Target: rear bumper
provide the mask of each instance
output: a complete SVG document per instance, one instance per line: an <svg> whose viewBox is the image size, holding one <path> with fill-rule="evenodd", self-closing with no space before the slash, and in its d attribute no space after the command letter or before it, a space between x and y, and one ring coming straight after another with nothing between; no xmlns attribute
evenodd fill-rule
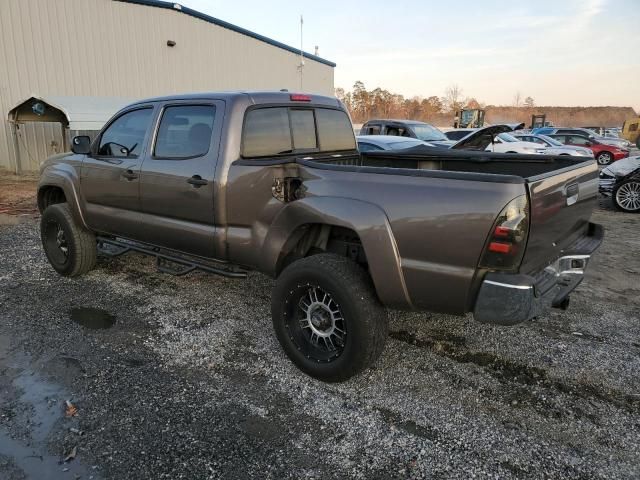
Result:
<svg viewBox="0 0 640 480"><path fill-rule="evenodd" d="M570 294L583 280L585 270L591 255L602 243L604 232L601 225L590 223L587 235L581 238L573 245L565 250L565 254L535 275L515 274L491 272L486 275L480 288L474 309L474 317L478 322L511 325L528 320L540 315L551 307L566 308Z"/></svg>

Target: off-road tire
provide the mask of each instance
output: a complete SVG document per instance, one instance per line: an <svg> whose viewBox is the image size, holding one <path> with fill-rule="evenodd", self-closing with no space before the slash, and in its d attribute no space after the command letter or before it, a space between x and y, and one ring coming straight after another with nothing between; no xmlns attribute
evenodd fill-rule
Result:
<svg viewBox="0 0 640 480"><path fill-rule="evenodd" d="M279 277L272 294L271 310L275 334L286 354L299 369L311 376L327 382L337 382L344 381L373 365L382 353L388 334L388 314L377 298L372 282L366 271L350 259L332 254L322 253L298 260L289 265ZM304 316L304 310L299 311L300 303L307 292L315 288L327 293L334 300L344 320L345 336L341 352L329 360L319 360L315 358L313 344L301 340L302 332L308 332L299 327L295 327L305 320L299 320L297 316Z"/></svg>
<svg viewBox="0 0 640 480"><path fill-rule="evenodd" d="M95 235L76 222L67 203L60 203L48 206L43 213L40 224L41 239L44 250L51 265L60 275L71 277L79 276L92 270L96 264L97 248ZM52 237L54 231L63 231L63 236L66 254Z"/></svg>

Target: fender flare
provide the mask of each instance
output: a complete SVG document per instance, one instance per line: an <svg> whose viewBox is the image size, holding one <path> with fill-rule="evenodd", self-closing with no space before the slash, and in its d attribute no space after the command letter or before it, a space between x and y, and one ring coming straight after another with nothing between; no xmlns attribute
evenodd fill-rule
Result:
<svg viewBox="0 0 640 480"><path fill-rule="evenodd" d="M62 189L73 216L79 223L87 229L89 228L86 222L81 208L79 191L77 187L80 181L78 172L71 164L60 163L43 168L38 185L38 199L42 189L49 186L57 187Z"/></svg>
<svg viewBox="0 0 640 480"><path fill-rule="evenodd" d="M399 308L413 308L404 279L399 252L389 221L384 211L376 205L363 201L339 197L309 197L289 203L276 215L265 238L260 259L260 270L275 277L279 258L287 241L298 228L306 224L321 224L348 228L356 232L359 236L369 263L369 272L380 300L387 306Z"/></svg>

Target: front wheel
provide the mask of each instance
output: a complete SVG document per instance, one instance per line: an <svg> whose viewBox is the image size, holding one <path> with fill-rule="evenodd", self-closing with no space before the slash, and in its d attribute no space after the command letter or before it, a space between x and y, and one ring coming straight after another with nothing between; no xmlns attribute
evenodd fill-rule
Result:
<svg viewBox="0 0 640 480"><path fill-rule="evenodd" d="M96 239L94 234L77 224L67 203L49 205L42 214L40 229L42 244L49 262L58 273L64 276L73 277L83 274L93 269L96 263L97 252Z"/></svg>
<svg viewBox="0 0 640 480"><path fill-rule="evenodd" d="M612 197L615 207L619 210L627 212L634 212L632 213L640 212L640 180L627 180L619 185L614 189Z"/></svg>
<svg viewBox="0 0 640 480"><path fill-rule="evenodd" d="M388 318L386 311L377 298L370 278L364 270L350 259L332 254L319 254L296 261L288 266L278 279L272 295L272 318L276 335L284 351L297 367L309 375L324 381L337 382L346 380L372 365L382 353L388 333Z"/></svg>
<svg viewBox="0 0 640 480"><path fill-rule="evenodd" d="M611 153L606 151L602 151L604 152L599 153L596 158L598 164L601 165L609 165L612 161L613 157Z"/></svg>

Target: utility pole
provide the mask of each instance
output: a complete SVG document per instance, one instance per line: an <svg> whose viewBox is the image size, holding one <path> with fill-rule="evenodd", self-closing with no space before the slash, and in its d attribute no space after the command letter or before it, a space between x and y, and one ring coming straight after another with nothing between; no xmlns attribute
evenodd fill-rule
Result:
<svg viewBox="0 0 640 480"><path fill-rule="evenodd" d="M301 13L300 18L300 35L301 39L300 48L300 63L298 67L298 69L300 73L300 90L303 91L303 70L305 63L304 64L303 43L303 17Z"/></svg>

